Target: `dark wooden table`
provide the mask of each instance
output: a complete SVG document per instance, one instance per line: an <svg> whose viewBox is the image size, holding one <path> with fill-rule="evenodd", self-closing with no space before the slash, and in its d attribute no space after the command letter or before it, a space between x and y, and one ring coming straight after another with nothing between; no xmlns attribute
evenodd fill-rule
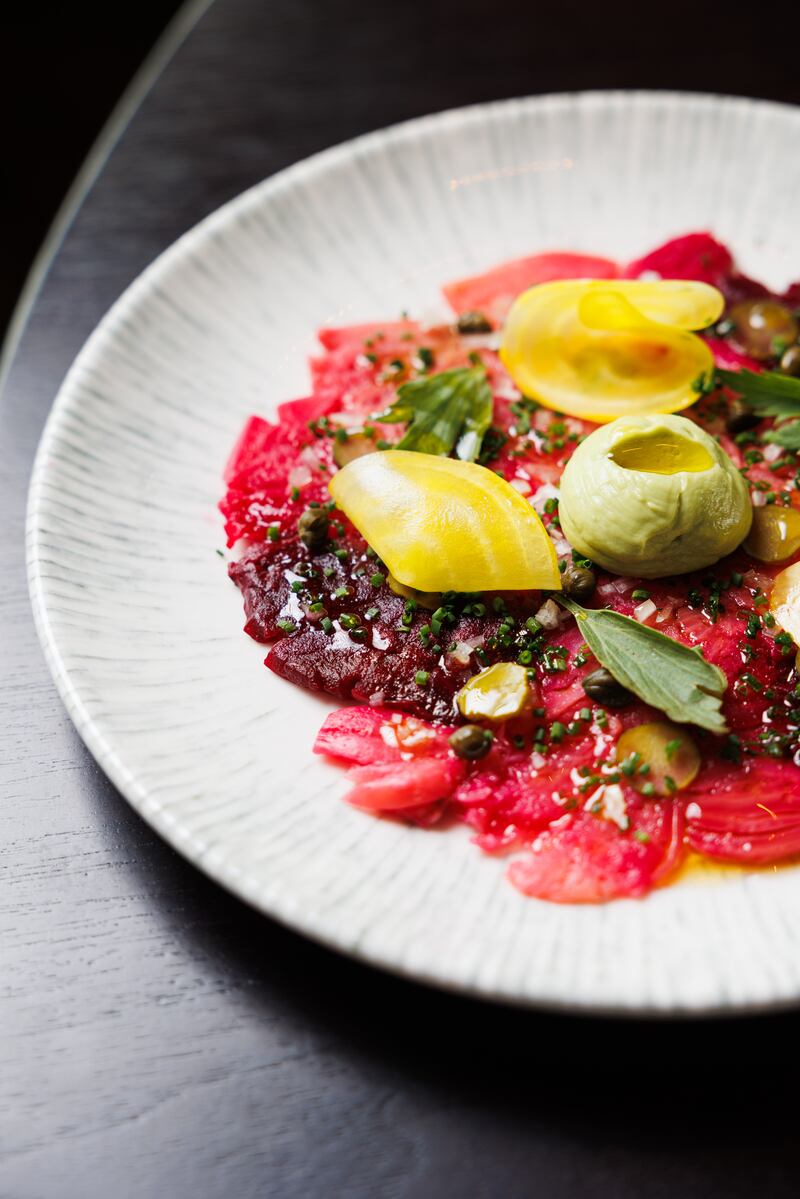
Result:
<svg viewBox="0 0 800 1199"><path fill-rule="evenodd" d="M124 130L51 261L8 374L0 418L0 483L2 868L0 1194L5 1199L205 1199L471 1196L556 1199L796 1197L799 1191L794 1051L800 1024L795 1014L713 1023L622 1023L504 1010L417 988L338 958L252 913L185 864L136 817L90 759L60 705L40 654L28 609L22 546L26 483L41 427L65 369L103 312L134 276L181 232L242 188L309 153L366 129L442 107L524 92L602 85L682 86L800 98L795 43L770 17L769 56L750 55L759 24L754 11L710 45L690 36L693 6L678 2L648 55L641 24L622 10L618 28L609 32L606 7L545 13L530 0L502 5L409 0L388 10L371 0L217 0L191 31Z"/></svg>

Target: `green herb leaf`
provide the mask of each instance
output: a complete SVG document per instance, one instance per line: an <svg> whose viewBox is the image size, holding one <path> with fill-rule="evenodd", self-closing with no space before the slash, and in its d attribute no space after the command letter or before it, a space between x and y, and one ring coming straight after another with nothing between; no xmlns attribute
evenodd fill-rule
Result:
<svg viewBox="0 0 800 1199"><path fill-rule="evenodd" d="M718 734L728 732L720 706L728 682L723 672L703 658L698 648L690 648L622 614L606 609L587 609L560 594L557 601L575 615L581 634L600 664L610 671L618 681L645 702L662 711L674 721L692 723Z"/></svg>
<svg viewBox="0 0 800 1199"><path fill-rule="evenodd" d="M742 400L762 416L771 416L779 418L800 417L800 379L775 372L766 372L758 373L745 369L738 371L717 369L714 376L718 384L724 386L739 395Z"/></svg>
<svg viewBox="0 0 800 1199"><path fill-rule="evenodd" d="M800 450L800 420L794 420L770 431L764 435L763 440L769 442L777 444L792 450Z"/></svg>
<svg viewBox="0 0 800 1199"><path fill-rule="evenodd" d="M475 461L479 453L482 440L490 425L493 411L493 398L484 367L480 365L469 368L460 368L413 380L400 386L395 403L376 419L388 423L408 422L410 427L395 448L443 456L453 453L463 461Z"/></svg>

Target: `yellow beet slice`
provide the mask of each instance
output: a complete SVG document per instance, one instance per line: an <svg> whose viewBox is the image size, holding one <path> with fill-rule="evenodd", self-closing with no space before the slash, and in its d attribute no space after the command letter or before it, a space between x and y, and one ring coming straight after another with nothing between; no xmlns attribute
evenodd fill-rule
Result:
<svg viewBox="0 0 800 1199"><path fill-rule="evenodd" d="M697 398L694 382L713 368L712 355L706 344L689 330L704 328L720 316L725 304L720 292L706 284L689 281L579 281L571 280L539 285L522 294L513 304L504 330L501 358L520 390L556 411L603 423L628 414L676 412L691 405Z"/></svg>
<svg viewBox="0 0 800 1199"><path fill-rule="evenodd" d="M511 486L492 471L477 464L410 451L388 450L355 459L333 477L329 486L332 497L401 584L425 592L544 589L560 590L561 581L555 549L534 508Z"/></svg>
<svg viewBox="0 0 800 1199"><path fill-rule="evenodd" d="M617 763L628 783L645 795L668 796L689 786L699 771L701 760L696 745L684 727L665 721L642 724L627 730L619 738L616 751Z"/></svg>
<svg viewBox="0 0 800 1199"><path fill-rule="evenodd" d="M770 596L770 609L778 625L793 638L796 644L800 645L800 561L786 568L776 576ZM800 670L800 657L796 667Z"/></svg>
<svg viewBox="0 0 800 1199"><path fill-rule="evenodd" d="M456 696L459 711L466 719L499 723L523 714L531 706L532 696L525 667L515 663L499 662L487 668L469 680Z"/></svg>

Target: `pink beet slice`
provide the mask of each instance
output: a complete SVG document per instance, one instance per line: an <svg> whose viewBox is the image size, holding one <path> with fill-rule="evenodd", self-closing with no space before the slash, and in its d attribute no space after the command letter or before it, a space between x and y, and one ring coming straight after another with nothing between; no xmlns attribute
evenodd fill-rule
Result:
<svg viewBox="0 0 800 1199"><path fill-rule="evenodd" d="M618 274L617 264L605 258L564 252L556 252L535 255L508 261L482 274L458 280L445 286L442 292L455 312L478 311L484 314L495 327L501 324L514 299L533 285L560 279L587 278L615 278Z"/></svg>
<svg viewBox="0 0 800 1199"><path fill-rule="evenodd" d="M611 822L584 810L566 814L537 838L531 852L510 866L509 875L511 882L526 895L561 903L599 902L622 897L640 897L676 868L683 854L683 805L678 801L655 802L651 801L632 814L632 828L625 833Z"/></svg>
<svg viewBox="0 0 800 1199"><path fill-rule="evenodd" d="M327 327L320 330L317 335L320 342L327 351L336 350L345 347L355 347L363 352L368 349L374 349L376 343L381 350L385 348L395 350L408 339L408 335L415 336L421 334L421 327L416 321L402 320L403 321L371 322L347 326Z"/></svg>
<svg viewBox="0 0 800 1199"><path fill-rule="evenodd" d="M448 799L465 772L464 764L454 758L417 758L409 761L376 763L371 765L353 767L348 774L348 780L355 784L345 797L346 801L356 807L374 812L400 812L404 809L418 809L426 805Z"/></svg>
<svg viewBox="0 0 800 1199"><path fill-rule="evenodd" d="M732 769L728 763L710 764L687 793L687 837L689 845L697 851L723 860L753 864L777 861L800 853L800 791L797 768L790 762L766 758L744 759L741 765Z"/></svg>
<svg viewBox="0 0 800 1199"><path fill-rule="evenodd" d="M339 758L355 765L369 765L399 762L418 754L445 756L449 753L448 736L453 731L451 727L431 724L388 708L364 706L355 706L331 712L321 727L314 745L314 752Z"/></svg>

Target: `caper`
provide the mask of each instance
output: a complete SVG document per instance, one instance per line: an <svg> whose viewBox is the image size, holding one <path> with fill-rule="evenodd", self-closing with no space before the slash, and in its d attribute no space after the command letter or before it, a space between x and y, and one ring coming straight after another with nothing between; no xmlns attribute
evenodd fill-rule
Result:
<svg viewBox="0 0 800 1199"><path fill-rule="evenodd" d="M449 738L449 743L457 757L468 760L477 760L484 757L491 748L493 737L491 732L475 725L467 724L457 729Z"/></svg>
<svg viewBox="0 0 800 1199"><path fill-rule="evenodd" d="M604 706L614 708L623 707L633 700L633 694L621 685L606 668L601 667L587 675L583 681L583 687L587 696Z"/></svg>
<svg viewBox="0 0 800 1199"><path fill-rule="evenodd" d="M481 312L474 310L469 310L460 314L457 321L457 331L461 334L482 334L492 332L492 326L487 317Z"/></svg>
<svg viewBox="0 0 800 1199"><path fill-rule="evenodd" d="M309 549L320 547L327 540L329 527L329 515L321 508L308 508L299 518L297 528L300 539Z"/></svg>
<svg viewBox="0 0 800 1199"><path fill-rule="evenodd" d="M762 418L741 400L736 399L731 403L726 421L726 430L733 435L752 429L757 426Z"/></svg>
<svg viewBox="0 0 800 1199"><path fill-rule="evenodd" d="M375 442L363 432L353 432L334 439L333 446L333 458L336 465L341 468L357 458L377 451Z"/></svg>
<svg viewBox="0 0 800 1199"><path fill-rule="evenodd" d="M795 344L786 349L781 358L780 363L780 369L782 373L792 376L800 376L800 345Z"/></svg>
<svg viewBox="0 0 800 1199"><path fill-rule="evenodd" d="M594 572L590 569L574 565L569 565L562 576L562 591L569 597L579 602L590 598L594 592L596 584L596 578Z"/></svg>
<svg viewBox="0 0 800 1199"><path fill-rule="evenodd" d="M734 324L734 336L739 345L751 356L759 360L766 360L778 356L789 346L797 340L800 329L792 311L784 305L769 299L755 299L738 303L730 310L730 318Z"/></svg>

